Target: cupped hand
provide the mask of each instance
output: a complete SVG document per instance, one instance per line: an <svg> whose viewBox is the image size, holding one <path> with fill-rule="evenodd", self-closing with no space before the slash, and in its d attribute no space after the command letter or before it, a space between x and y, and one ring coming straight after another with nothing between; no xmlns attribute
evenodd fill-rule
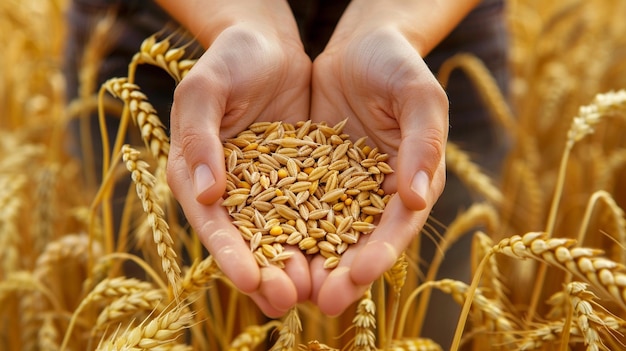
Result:
<svg viewBox="0 0 626 351"><path fill-rule="evenodd" d="M268 316L282 315L287 309L310 296L310 276L306 259L298 251L289 261L285 271L275 267L259 268L248 246L232 223L232 219L221 205L226 182L224 155L222 141L237 134L253 122L283 120L291 123L308 118L311 63L299 41L283 37L274 29L243 22L226 28L215 39L176 89L171 114L171 146L168 164L168 181L189 222L228 278L243 292L248 294Z"/></svg>
<svg viewBox="0 0 626 351"><path fill-rule="evenodd" d="M396 193L389 202L374 232L361 237L359 242L344 253L337 268L331 271L322 269L323 259L315 259L311 262L312 298L322 311L328 314L338 314L360 297L368 286L390 268L427 220L430 210L441 193L445 182L444 146L447 138L448 120L448 100L443 90L417 51L400 31L392 27L378 27L371 30L343 33L334 37L324 51L313 63L311 113L311 119L316 122L325 121L332 125L348 117L344 131L354 139L367 135L370 145L389 155L389 162L396 172L386 177L383 187L387 193Z"/></svg>

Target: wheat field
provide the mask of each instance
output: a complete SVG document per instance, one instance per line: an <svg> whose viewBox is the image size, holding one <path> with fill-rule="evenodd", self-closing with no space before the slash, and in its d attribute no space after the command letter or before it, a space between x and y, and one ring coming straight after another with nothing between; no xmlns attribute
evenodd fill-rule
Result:
<svg viewBox="0 0 626 351"><path fill-rule="evenodd" d="M419 272L418 246L427 236L421 235L386 274L373 284L366 294L340 317L325 317L310 304L301 304L279 319L266 319L249 298L235 291L181 217L164 178L169 145L168 134L147 97L134 82L134 67L155 64L179 81L194 64L183 47L157 35L147 38L134 57L126 77L113 77L101 87L94 85L94 73L99 64L97 45L89 48L81 75L81 98L67 102L62 68L65 26L63 15L67 0L12 0L0 2L0 206L0 350L260 350L271 349L332 350L336 349L443 350L439 344L420 335L431 291L441 291L462 308L460 317L448 321L457 328L450 350L617 350L626 348L626 141L626 27L622 18L626 8L624 0L507 1L507 20L510 32L511 96L503 96L479 60L469 55L459 55L446 62L437 74L444 87L452 71L463 70L476 86L485 105L513 142L498 182L472 161L471 155L455 144L447 145L447 165L479 199L439 233L444 239L427 272ZM71 120L106 110L120 115L123 129L138 131L143 143L104 145L103 181L94 183L84 178L80 164L66 153L67 125ZM384 194L349 199L335 189L339 180L328 176L324 192L341 219L333 229L352 241L359 230L371 229L372 217L384 209ZM434 279L448 247L467 233L472 234L472 280ZM249 237L261 264L282 262L280 241L312 248L281 228L299 228L297 221L282 227L270 219L266 235ZM361 190L375 189L385 173L384 158L355 140L353 157L376 159L378 177L356 179L350 185ZM272 165L258 145L246 142L224 155L231 171L241 172L234 154L253 150L258 159ZM229 210L245 212L241 194L250 192L234 177ZM344 214L358 203L368 208L356 225ZM343 239L327 235L319 251L336 252ZM114 186L130 184L123 203L112 201ZM107 18L94 29L94 40L106 40ZM340 128L314 126L321 133L338 140ZM289 172L301 166L289 154L283 158ZM269 172L263 182L276 182L290 175ZM303 185L312 195L319 187L309 182ZM113 225L114 211L121 211L121 224ZM280 215L297 218L285 205ZM332 153L329 146L316 152L323 157ZM328 266L336 264L337 254L328 255ZM348 162L338 157L336 167ZM129 266L136 274L124 275Z"/></svg>

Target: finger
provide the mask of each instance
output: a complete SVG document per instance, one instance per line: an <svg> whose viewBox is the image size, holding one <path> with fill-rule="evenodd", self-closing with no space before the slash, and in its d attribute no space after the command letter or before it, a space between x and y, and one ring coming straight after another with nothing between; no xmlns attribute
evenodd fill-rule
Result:
<svg viewBox="0 0 626 351"><path fill-rule="evenodd" d="M213 256L223 272L230 279L237 288L247 293L251 293L259 287L260 281L260 274L258 266L247 245L236 228L231 224L231 220L225 209L218 203L207 205L202 204L195 200L194 193L184 159L175 148L169 151L171 155L168 161L168 180L173 192L180 203L190 224L196 231L201 241Z"/></svg>
<svg viewBox="0 0 626 351"><path fill-rule="evenodd" d="M316 255L311 259L310 263L311 285L311 300L314 304L319 305L319 293L323 284L327 278L330 272L330 270L324 268L323 265L325 258L320 255Z"/></svg>
<svg viewBox="0 0 626 351"><path fill-rule="evenodd" d="M296 247L288 246L285 247L285 251L293 252L293 254L286 262L284 271L289 276L295 287L297 294L297 302L303 302L309 299L311 295L311 274L309 268L309 262L302 252Z"/></svg>
<svg viewBox="0 0 626 351"><path fill-rule="evenodd" d="M367 243L359 248L351 264L350 277L355 285L364 285L369 284L380 277L386 271L391 268L401 253L420 230L427 219L432 205L422 211L412 211L405 207L399 196L393 196L387 205L379 223L374 231L370 234ZM427 200L432 203L432 199Z"/></svg>
<svg viewBox="0 0 626 351"><path fill-rule="evenodd" d="M323 267L325 258L318 256L313 259L311 263L311 270L313 289L312 296L312 300L320 309L323 313L333 316L339 315L355 301L361 297L369 285L359 285L355 284L351 277L350 271L355 255L361 245L367 241L367 237L362 237L363 240L356 244L351 246L341 257L339 265L335 268L330 270Z"/></svg>
<svg viewBox="0 0 626 351"><path fill-rule="evenodd" d="M291 308L296 305L298 296L295 286L285 272L285 271L278 267L272 265L261 268L261 283L258 292L251 294L250 296L260 309L269 317L273 318L282 316Z"/></svg>
<svg viewBox="0 0 626 351"><path fill-rule="evenodd" d="M172 147L177 148L179 153L184 159L189 178L193 186L193 191L190 195L199 202L206 204L214 203L223 195L226 184L224 156L220 133L221 120L224 114L224 102L218 100L225 97L217 83L211 83L199 73L195 74L193 69L176 88L171 114Z"/></svg>
<svg viewBox="0 0 626 351"><path fill-rule="evenodd" d="M397 166L397 175L398 193L407 208L416 211L425 209L428 204L428 198L433 191L439 195L443 189L443 173L439 173L444 154L448 128L448 102L445 93L439 84L432 78L413 90L401 105L398 121L400 126L402 138L398 152Z"/></svg>

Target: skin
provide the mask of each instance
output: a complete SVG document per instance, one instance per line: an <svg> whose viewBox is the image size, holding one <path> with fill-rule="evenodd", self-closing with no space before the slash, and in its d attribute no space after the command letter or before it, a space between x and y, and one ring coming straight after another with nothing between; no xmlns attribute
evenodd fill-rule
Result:
<svg viewBox="0 0 626 351"><path fill-rule="evenodd" d="M354 0L346 10L327 46L313 63L305 54L291 10L285 0L162 1L161 5L175 18L190 30L207 49L194 67L176 89L171 115L171 146L168 167L168 180L190 223L222 269L238 289L249 295L266 315L277 318L299 302L311 300L326 314L337 315L363 294L366 288L391 266L423 226L445 183L444 151L448 127L448 103L446 95L422 59L462 18L475 5L475 1L449 0ZM332 125L349 117L345 131L353 137L368 136L371 143L390 156L389 163L396 171L384 184L386 193L394 193L375 231L364 237L344 253L337 268L331 271L323 269L323 258L308 259L296 247L284 270L274 267L258 267L247 245L220 204L225 188L225 170L222 141L237 134L253 122L282 120L292 123L301 120L325 121Z"/></svg>

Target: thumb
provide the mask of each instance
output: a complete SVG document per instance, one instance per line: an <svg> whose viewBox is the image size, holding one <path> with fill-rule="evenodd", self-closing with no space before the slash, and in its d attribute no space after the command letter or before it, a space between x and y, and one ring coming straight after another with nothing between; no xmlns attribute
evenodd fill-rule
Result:
<svg viewBox="0 0 626 351"><path fill-rule="evenodd" d="M194 138L184 149L183 153L191 175L194 189L194 193L198 202L205 204L212 204L222 197L225 190L226 184L223 147L218 135L207 131L202 137Z"/></svg>
<svg viewBox="0 0 626 351"><path fill-rule="evenodd" d="M176 91L171 113L172 146L184 160L192 187L192 194L198 202L205 204L211 204L220 199L226 189L226 182L224 152L220 136L220 128L223 111L212 106L222 106L217 101L208 101L206 94L206 89L189 88L181 82Z"/></svg>

